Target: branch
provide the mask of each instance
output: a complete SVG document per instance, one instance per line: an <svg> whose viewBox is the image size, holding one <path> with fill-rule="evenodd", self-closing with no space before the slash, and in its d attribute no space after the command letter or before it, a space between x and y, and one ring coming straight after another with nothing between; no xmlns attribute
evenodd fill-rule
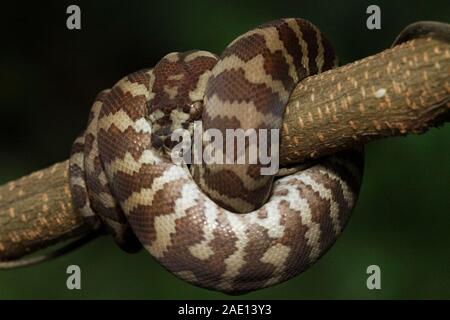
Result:
<svg viewBox="0 0 450 320"><path fill-rule="evenodd" d="M449 81L450 63L450 43L444 40L428 38L422 38L409 41L375 55L306 79L298 84L292 94L287 107L283 123L282 138L280 149L280 164L296 163L332 154L347 148L383 138L423 132L450 120L450 85Z"/></svg>
<svg viewBox="0 0 450 320"><path fill-rule="evenodd" d="M446 39L433 38L414 39L391 49L319 75L310 77L297 85L288 104L283 125L280 153L280 164L298 163L323 156L376 139L421 132L449 120L450 107L449 103L450 95L449 75L450 65L450 47ZM15 259L63 240L91 233L91 228L73 208L68 185L68 162L65 161L0 187L0 261Z"/></svg>
<svg viewBox="0 0 450 320"><path fill-rule="evenodd" d="M61 241L79 236L89 232L90 228L79 214L72 209L72 200L68 182L68 161L65 161L6 184L0 187L0 261L15 259Z"/></svg>

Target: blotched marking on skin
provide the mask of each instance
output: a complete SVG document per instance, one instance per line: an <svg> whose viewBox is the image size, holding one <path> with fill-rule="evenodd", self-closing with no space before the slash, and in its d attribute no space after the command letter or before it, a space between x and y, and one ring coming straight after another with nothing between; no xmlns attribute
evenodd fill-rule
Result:
<svg viewBox="0 0 450 320"><path fill-rule="evenodd" d="M169 99L173 100L178 94L178 87L176 86L171 86L165 85L164 88L164 92L168 94L169 98Z"/></svg>
<svg viewBox="0 0 450 320"><path fill-rule="evenodd" d="M198 282L198 281L195 275L192 271L187 270L185 271L174 272L174 275L186 281L191 283L195 283Z"/></svg>
<svg viewBox="0 0 450 320"><path fill-rule="evenodd" d="M181 110L176 109L171 112L170 117L172 123L171 127L176 129L177 128L181 128L183 123L187 122L189 118L189 114L186 113Z"/></svg>
<svg viewBox="0 0 450 320"><path fill-rule="evenodd" d="M213 54L207 51L204 51L201 50L191 53L184 58L184 61L188 63L200 57L205 57L217 59L217 57Z"/></svg>
<svg viewBox="0 0 450 320"><path fill-rule="evenodd" d="M330 170L320 169L319 168L319 172L324 175L325 175L338 182L342 189L345 201L346 201L348 207L352 207L355 201L354 195L351 191L346 182L342 179L335 173Z"/></svg>
<svg viewBox="0 0 450 320"><path fill-rule="evenodd" d="M322 69L324 65L324 47L322 41L322 35L318 28L313 25L311 25L315 32L318 49L318 52L315 60L318 71L318 73L322 72Z"/></svg>
<svg viewBox="0 0 450 320"><path fill-rule="evenodd" d="M280 244L276 244L268 249L264 254L262 258L261 257L261 262L271 264L278 268L282 268L284 265L285 261L288 256L291 249L290 247Z"/></svg>
<svg viewBox="0 0 450 320"><path fill-rule="evenodd" d="M308 230L305 235L307 238L307 245L311 248L310 257L310 261L315 261L320 255L320 245L319 243L321 231L320 229L320 225L312 220L312 216L310 208L308 203L306 199L297 196L290 198L289 207L295 210L299 210L302 218L302 223L307 226ZM298 193L296 188L288 185L286 187L289 191L294 193Z"/></svg>
<svg viewBox="0 0 450 320"><path fill-rule="evenodd" d="M228 278L232 279L238 275L241 268L245 263L244 256L244 249L248 242L248 239L246 235L247 225L235 214L228 214L227 219L232 227L234 233L238 239L236 243L237 250L230 256L225 260L226 271L223 275L224 278Z"/></svg>
<svg viewBox="0 0 450 320"><path fill-rule="evenodd" d="M137 133L144 133L151 134L151 127L145 118L140 118L135 121L131 119L127 113L123 110L120 110L114 114L110 114L106 116L103 116L99 122L98 129L102 129L107 130L114 124L119 130L123 132L129 128L133 128Z"/></svg>
<svg viewBox="0 0 450 320"><path fill-rule="evenodd" d="M177 81L183 79L184 75L181 73L177 74L175 74L168 76L167 80L172 81Z"/></svg>
<svg viewBox="0 0 450 320"><path fill-rule="evenodd" d="M203 175L201 173L200 178L197 182L203 191L207 191L207 192L210 197L214 197L215 199L219 199L226 202L230 204L234 207L238 206L241 208L245 208L249 210L251 210L254 206L255 205L251 204L240 198L232 197L229 196L221 193L216 190L208 185L205 180ZM205 169L201 166L199 166L198 169L200 172Z"/></svg>
<svg viewBox="0 0 450 320"><path fill-rule="evenodd" d="M302 30L300 30L300 27L296 21L291 21L293 22L287 22L291 25L290 26L294 31L298 38L300 43L300 47L302 51L302 64L305 68L307 70L307 74L310 74L309 66L308 47L308 46L304 39Z"/></svg>
<svg viewBox="0 0 450 320"><path fill-rule="evenodd" d="M145 85L134 82L130 82L127 77L115 85L119 88L124 92L131 94L131 96L136 97L142 95L147 99L151 98L149 96L149 91Z"/></svg>
<svg viewBox="0 0 450 320"><path fill-rule="evenodd" d="M164 189L166 183L168 183L182 179L186 179L187 175L185 171L181 168L173 165L160 176L154 179L152 185L148 188L143 188L138 192L133 192L129 198L123 202L122 207L125 213L131 212L136 206L140 205L147 206L151 206L153 202L155 193L160 190Z"/></svg>
<svg viewBox="0 0 450 320"><path fill-rule="evenodd" d="M278 80L274 80L271 75L265 72L264 63L265 60L261 53L250 60L246 62L241 60L238 56L234 55L228 56L221 60L219 67L213 68L212 75L217 76L221 74L226 71L235 70L240 69L244 71L245 78L249 81L254 84L263 84L269 87L272 91L272 92L276 93L281 97L287 98L289 96L289 92L286 91L282 82ZM255 70L260 70L260 72L255 72Z"/></svg>
<svg viewBox="0 0 450 320"><path fill-rule="evenodd" d="M143 164L152 164L156 165L161 163L161 158L157 157L156 152L150 149L145 149L138 160L135 160L133 156L127 151L123 159L117 158L111 163L107 165L107 169L108 175L112 177L120 171L128 174L132 174L137 173L141 169ZM107 182L107 180L104 181Z"/></svg>
<svg viewBox="0 0 450 320"><path fill-rule="evenodd" d="M311 186L312 189L319 194L321 198L328 200L330 203L330 215L332 219L334 232L337 236L341 231L341 227L339 221L339 206L336 201L335 201L331 190L325 187L316 181L311 177L307 175L303 175L302 181L307 185Z"/></svg>
<svg viewBox="0 0 450 320"><path fill-rule="evenodd" d="M189 99L192 101L202 101L204 96L204 93L206 88L207 82L211 76L212 72L208 70L200 76L198 81L197 82L195 89L189 92Z"/></svg>
<svg viewBox="0 0 450 320"><path fill-rule="evenodd" d="M174 53L170 53L165 56L165 57L161 60L166 59L170 62L176 63L175 62L179 61L179 54L175 52Z"/></svg>
<svg viewBox="0 0 450 320"><path fill-rule="evenodd" d="M272 114L263 114L258 111L258 108L253 101L232 101L234 102L224 101L214 94L206 100L211 105L222 105L223 109L215 108L211 108L207 110L207 113L210 118L229 119L236 118L239 113L239 118L240 128L247 129L252 129L260 126L263 124L269 123L274 125L281 124L280 118Z"/></svg>
<svg viewBox="0 0 450 320"><path fill-rule="evenodd" d="M194 206L195 206L198 195L195 191L189 188L189 185L183 185L180 198L176 199L173 214L156 216L154 224L156 234L156 238L151 245L146 247L152 254L156 258L163 256L171 242L171 234L175 233L176 220L186 215L186 210ZM155 187L154 193L157 191Z"/></svg>
<svg viewBox="0 0 450 320"><path fill-rule="evenodd" d="M278 34L276 27L266 27L262 29L256 29L252 30L237 38L227 46L230 47L238 42L244 38L249 37L253 35L260 35L265 39L265 43L267 47L271 53L275 53L276 51L281 50L284 58L288 64L289 68L289 76L296 82L298 81L298 77L297 77L293 62L293 59L287 51L284 46L283 42L279 39Z"/></svg>

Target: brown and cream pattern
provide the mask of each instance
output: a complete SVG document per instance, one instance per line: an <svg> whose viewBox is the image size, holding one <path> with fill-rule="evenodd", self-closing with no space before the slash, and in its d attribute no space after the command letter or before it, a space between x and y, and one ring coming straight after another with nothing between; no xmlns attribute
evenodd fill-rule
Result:
<svg viewBox="0 0 450 320"><path fill-rule="evenodd" d="M304 170L294 171L284 177L260 176L259 165L192 165L192 174L187 167L173 164L168 154L174 145L170 138L176 128L191 129L193 120L202 119L205 128L230 129L242 128L267 129L280 128L285 106L296 83L307 76L333 68L337 60L330 45L315 26L302 19L284 19L271 22L256 28L233 41L220 57L205 51L194 51L167 54L153 69L142 70L126 76L110 89L99 94L92 108L87 129L74 143L71 159L71 189L75 205L86 218L98 227L102 220L122 248L132 252L143 246L166 268L179 277L198 286L230 293L248 292L282 282L302 272L328 250L345 226L356 200L361 181L362 153L354 150L327 158Z"/></svg>
<svg viewBox="0 0 450 320"><path fill-rule="evenodd" d="M297 19L284 19L265 24L246 33L235 40L227 47L214 67L206 88L204 101L205 105L202 118L204 129L217 128L225 135L225 129L280 129L286 103L295 84L310 75L330 69L336 64L337 59L329 43L315 26L305 20ZM217 203L229 210L236 212L249 212L258 208L265 203L271 193L274 176L260 175L261 164L247 164L243 165L229 164L204 164L200 166L194 166L194 178L201 188ZM244 151L248 158L249 150L252 146L252 142L248 142ZM237 181L231 184L222 182L227 181Z"/></svg>

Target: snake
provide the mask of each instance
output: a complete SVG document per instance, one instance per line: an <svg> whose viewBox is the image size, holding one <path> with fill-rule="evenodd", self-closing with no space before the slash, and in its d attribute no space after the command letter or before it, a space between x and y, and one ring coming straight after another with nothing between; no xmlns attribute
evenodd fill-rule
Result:
<svg viewBox="0 0 450 320"><path fill-rule="evenodd" d="M358 195L362 178L363 154L361 150L350 150L320 159L306 168L283 171L270 175L262 175L261 170L265 165L261 163L251 164L184 164L174 163L169 155L176 145L171 136L180 127L193 135L195 121L201 121L204 129L215 129L222 133L229 129L280 130L287 102L295 85L307 77L333 68L339 63L333 48L316 26L304 19L286 18L265 23L243 34L230 43L220 56L201 50L169 53L154 66L129 74L109 89L99 93L91 109L86 129L73 143L70 161L70 185L74 206L93 227L106 229L122 249L128 252L136 252L143 247L165 268L181 279L199 287L231 294L250 292L286 281L306 270L330 248L346 226ZM253 146L249 141L243 149L246 153ZM279 142L270 140L269 149Z"/></svg>

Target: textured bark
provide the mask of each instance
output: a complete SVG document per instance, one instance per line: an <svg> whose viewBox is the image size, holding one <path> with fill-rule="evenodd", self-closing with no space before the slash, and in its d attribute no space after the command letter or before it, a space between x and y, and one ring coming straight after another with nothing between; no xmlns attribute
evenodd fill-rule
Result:
<svg viewBox="0 0 450 320"><path fill-rule="evenodd" d="M420 132L449 120L449 110L450 87L449 83L450 63L450 47L446 40L426 38L412 40L394 48L356 62L307 79L298 85L292 95L285 115L280 152L280 164L287 164L300 162L326 155L373 140L388 137ZM77 212L73 211L68 184L68 162L66 161L0 187L0 260L14 259L65 239L78 236L92 231Z"/></svg>
<svg viewBox="0 0 450 320"><path fill-rule="evenodd" d="M65 161L12 182L0 186L0 260L9 260L17 258L63 240L79 236L89 231L89 226L85 224L83 218L73 210L71 196L68 183L68 161Z"/></svg>
<svg viewBox="0 0 450 320"><path fill-rule="evenodd" d="M331 154L351 146L386 137L404 135L412 133L421 133L450 119L450 44L443 40L427 38L422 38L409 41L391 49L319 75L305 79L294 90L289 101L284 119L280 149L280 164L295 163Z"/></svg>

